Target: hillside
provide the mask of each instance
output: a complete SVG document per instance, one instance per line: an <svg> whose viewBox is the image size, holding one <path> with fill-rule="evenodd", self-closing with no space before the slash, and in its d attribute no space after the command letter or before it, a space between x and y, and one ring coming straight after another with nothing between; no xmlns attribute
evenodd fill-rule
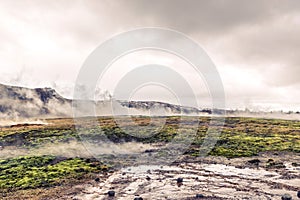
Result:
<svg viewBox="0 0 300 200"><path fill-rule="evenodd" d="M27 88L0 84L0 119L11 119L34 118L72 117L73 115L72 104L74 101L64 98L53 89L51 88L37 88L33 89ZM195 108L178 106L166 103L151 101L98 101L93 103L96 108L96 114L100 116L105 115L112 115L112 113L119 115L124 115L129 114L140 115L159 114L163 115L186 114L199 114L201 111Z"/></svg>
<svg viewBox="0 0 300 200"><path fill-rule="evenodd" d="M56 117L71 116L71 105L72 101L64 98L60 95L54 90L50 88L40 88L32 89L20 87L13 86L9 86L0 84L0 118L3 119L28 118L37 117Z"/></svg>

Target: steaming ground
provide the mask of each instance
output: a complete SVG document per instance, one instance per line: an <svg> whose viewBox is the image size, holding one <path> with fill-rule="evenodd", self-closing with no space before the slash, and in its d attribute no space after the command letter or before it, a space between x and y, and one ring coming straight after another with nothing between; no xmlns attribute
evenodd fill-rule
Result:
<svg viewBox="0 0 300 200"><path fill-rule="evenodd" d="M244 199L259 200L280 199L283 194L288 193L296 200L297 191L300 189L300 168L293 166L290 160L298 162L300 161L299 157L295 160L294 155L286 154L284 159L280 156L272 156L273 159L283 161L285 167L278 169L265 169L262 164L270 158L270 154L264 154L258 157L246 158L238 158L229 160L225 158L217 158L209 157L204 159L198 158L188 159L190 158L182 158L181 162L177 162L170 166L152 165L137 165L123 168L110 174L106 178L100 176L100 183L89 183L75 187L81 188L82 192L76 195L75 200L109 199L106 192L113 190L116 194L116 199L120 199L129 200L139 196L145 199L155 199L159 200L166 199L178 200L187 199L193 199L198 195L203 195L203 199ZM254 159L260 159L262 163L255 167L248 162ZM178 184L176 180L183 177L183 182ZM71 196L66 196L67 200Z"/></svg>
<svg viewBox="0 0 300 200"><path fill-rule="evenodd" d="M4 120L0 121L0 127L12 126L33 125L46 125L49 123L47 122L46 121L41 119L42 120L32 120L28 119L26 120Z"/></svg>
<svg viewBox="0 0 300 200"><path fill-rule="evenodd" d="M59 199L93 200L96 199L108 199L107 192L111 190L115 191L117 199L131 200L138 196L144 199L155 199L159 200L168 199L176 200L189 199L193 199L198 193L209 199L246 199L259 200L280 199L282 194L289 193L295 200L298 189L300 191L300 166L294 166L293 163L300 163L300 158L299 154L287 153L271 154L273 153L265 153L254 157L229 159L222 157L208 157L204 158L196 157L182 156L174 163L170 165L145 165L139 162L129 163L121 155L125 155L146 154L147 150L159 147L159 145L144 144L136 142L128 142L117 144L105 144L98 146L88 147L94 154L115 155L112 161L115 163L123 163L123 167L98 176L100 181L96 182L92 180L73 186L69 193ZM22 155L54 155L66 157L91 157L91 155L79 141L70 141L66 143L48 144L29 150L20 148L8 147L3 148L0 152L2 158L14 157ZM270 169L264 168L270 159L282 162L285 167L276 169ZM251 164L251 160L259 159L260 163L256 165ZM182 184L177 183L177 178L183 178Z"/></svg>
<svg viewBox="0 0 300 200"><path fill-rule="evenodd" d="M35 155L33 156L42 155L52 155L64 157L84 157L88 158L97 155L107 155L105 154L114 155L120 155L124 154L128 155L133 154L137 154L143 152L147 149L153 148L152 145L135 142L129 142L117 144L112 143L108 143L100 145L92 145L94 146L89 145L89 150L87 150L85 146L80 142L76 141L70 141L66 143L51 143L43 145L37 146L39 147L29 149L12 146L8 146L0 148L0 158L12 158L18 156L28 156Z"/></svg>
<svg viewBox="0 0 300 200"><path fill-rule="evenodd" d="M272 119L276 119L293 120L300 120L300 114L292 113L293 114L288 114L277 112L271 112L273 113L266 112L262 112L250 113L242 112L240 113L236 112L238 113L228 114L227 113L226 117L248 117L255 118Z"/></svg>

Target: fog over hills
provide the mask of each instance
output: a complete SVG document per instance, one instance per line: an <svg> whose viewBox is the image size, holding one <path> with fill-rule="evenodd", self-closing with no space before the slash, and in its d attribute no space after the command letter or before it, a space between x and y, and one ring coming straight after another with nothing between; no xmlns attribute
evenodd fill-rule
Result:
<svg viewBox="0 0 300 200"><path fill-rule="evenodd" d="M33 89L27 88L0 84L0 119L13 119L36 118L70 117L74 116L73 115L72 105L79 101L64 98L53 89L49 88L37 88ZM114 114L123 115L127 114L146 115L158 113L162 115L183 114L199 114L201 111L195 108L178 106L166 103L150 101L117 101L108 100L93 102L95 106L97 115L110 115ZM211 112L208 110L204 112Z"/></svg>
<svg viewBox="0 0 300 200"><path fill-rule="evenodd" d="M71 115L71 109L72 101L64 98L60 95L54 90L50 88L40 88L32 89L20 87L13 86L9 86L0 84L0 115L1 119L29 118L36 117L63 117Z"/></svg>
<svg viewBox="0 0 300 200"><path fill-rule="evenodd" d="M23 87L11 86L0 84L0 121L11 120L19 120L31 118L39 119L65 117L73 117L73 106L77 107L78 103L84 105L85 102L78 100L73 100L65 98L59 94L52 88L38 88L32 89ZM92 116L96 115L98 116L121 115L158 115L162 116L177 115L212 115L212 109L202 108L202 109L177 105L154 101L133 101L109 100L104 100L102 101L88 101L87 103L92 106L95 112L90 112L89 108L86 110L76 110L77 114L76 116ZM288 113L278 112L251 112L247 110L226 110L226 116L260 117L292 119L299 119L299 112ZM225 110L215 109L213 114L220 114L225 113Z"/></svg>

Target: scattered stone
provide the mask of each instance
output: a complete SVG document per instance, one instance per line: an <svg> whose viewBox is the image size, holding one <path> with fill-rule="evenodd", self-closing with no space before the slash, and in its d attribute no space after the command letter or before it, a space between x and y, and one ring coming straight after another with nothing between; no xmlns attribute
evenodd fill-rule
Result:
<svg viewBox="0 0 300 200"><path fill-rule="evenodd" d="M177 178L177 186L179 187L183 185L183 178Z"/></svg>
<svg viewBox="0 0 300 200"><path fill-rule="evenodd" d="M280 178L281 179L289 180L292 179L298 178L298 175L287 172L285 172L285 174L284 172Z"/></svg>
<svg viewBox="0 0 300 200"><path fill-rule="evenodd" d="M152 149L147 149L146 148L145 153L151 153L155 151Z"/></svg>
<svg viewBox="0 0 300 200"><path fill-rule="evenodd" d="M148 175L146 178L147 181L150 181L151 179Z"/></svg>
<svg viewBox="0 0 300 200"><path fill-rule="evenodd" d="M283 189L283 184L281 183L275 183L273 184L272 184L270 188L273 189Z"/></svg>
<svg viewBox="0 0 300 200"><path fill-rule="evenodd" d="M183 183L183 178L179 177L181 178L177 178L177 183Z"/></svg>
<svg viewBox="0 0 300 200"><path fill-rule="evenodd" d="M107 193L109 197L114 197L115 195L115 191L108 191L108 193Z"/></svg>
<svg viewBox="0 0 300 200"><path fill-rule="evenodd" d="M248 163L258 165L261 161L258 159L251 159L253 160L249 160Z"/></svg>
<svg viewBox="0 0 300 200"><path fill-rule="evenodd" d="M280 198L283 200L292 200L292 198L289 194L285 194Z"/></svg>
<svg viewBox="0 0 300 200"><path fill-rule="evenodd" d="M95 177L95 181L98 182L100 181L100 178L97 177L96 179Z"/></svg>
<svg viewBox="0 0 300 200"><path fill-rule="evenodd" d="M268 163L267 163L266 167L270 169L270 168L275 169L285 168L285 166L283 162L270 162Z"/></svg>
<svg viewBox="0 0 300 200"><path fill-rule="evenodd" d="M202 194L196 194L196 198L204 198L204 195Z"/></svg>
<svg viewBox="0 0 300 200"><path fill-rule="evenodd" d="M135 197L134 200L143 200L143 198L141 197Z"/></svg>
<svg viewBox="0 0 300 200"><path fill-rule="evenodd" d="M300 191L297 192L297 197L300 198Z"/></svg>

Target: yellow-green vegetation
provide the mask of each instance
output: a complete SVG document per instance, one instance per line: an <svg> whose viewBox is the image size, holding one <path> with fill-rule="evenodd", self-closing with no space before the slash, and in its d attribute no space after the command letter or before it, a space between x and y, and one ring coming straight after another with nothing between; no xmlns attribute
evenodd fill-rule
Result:
<svg viewBox="0 0 300 200"><path fill-rule="evenodd" d="M211 117L200 117L198 121L196 117L182 117L174 116L170 117L157 117L152 119L152 123L159 124L163 120L167 121L161 130L157 133L151 135L151 128L148 117L135 117L134 122L141 127L146 127L137 129L131 123L127 122L128 118L124 117L117 120L122 122L122 127L120 128L113 117L101 117L97 119L98 125L83 125L84 129L79 135L71 120L62 119L52 120L50 125L27 127L24 129L12 129L0 130L0 146L16 146L24 148L35 148L50 143L63 143L72 140L80 140L80 138L95 143L99 141L103 141L103 136L116 143L134 141L146 143L169 142L178 134L185 134L192 132L191 129L198 126L198 130L195 139L187 153L193 155L197 156L202 143L210 124ZM231 117L226 119L222 132L215 147L210 153L210 155L231 157L236 157L257 155L259 152L272 151L287 151L300 153L300 121L272 119L246 118ZM89 124L89 118L85 118L83 122ZM59 127L54 125L59 123Z"/></svg>
<svg viewBox="0 0 300 200"><path fill-rule="evenodd" d="M79 178L88 173L96 173L107 170L108 166L104 165L96 160L94 159L72 158L66 158L51 156L24 156L22 157L12 158L10 159L0 160L0 188L2 191L16 189L25 189L43 187L48 187L56 185L61 184L63 180L70 178Z"/></svg>
<svg viewBox="0 0 300 200"><path fill-rule="evenodd" d="M16 146L31 147L36 147L42 144L48 143L59 142L67 142L70 140L75 139L79 139L75 129L66 129L62 128L56 129L58 128L43 128L39 129L16 131L18 132L7 134L0 134L0 145L5 146L12 145Z"/></svg>
<svg viewBox="0 0 300 200"><path fill-rule="evenodd" d="M231 118L226 118L222 131L214 148L209 155L230 157L254 156L261 152L272 151L286 151L300 153L300 121L273 119L245 118L229 117ZM136 133L128 135L123 131L125 128L127 133L131 133L135 131L134 127L124 127L120 128L115 124L113 119L109 118L103 119L99 119L100 127L89 130L91 134L84 135L85 139L93 141L97 141L97 129L101 129L101 132L112 141L117 142L133 140L146 143L165 142L169 142L177 135L183 133L179 131L182 131L187 134L198 122L194 117L185 117L181 118L177 116L173 117L167 117L165 126L160 130L158 134L155 134L150 137L142 137L146 135L147 129L143 129ZM189 149L186 153L191 155L198 156L201 145L207 133L209 127L210 117L200 117L197 134L195 135L195 139ZM138 125L142 124L145 119L142 117L140 119L134 118ZM156 121L162 120L162 118L155 118ZM140 137L135 137L132 135L137 135ZM180 129L184 126L184 130Z"/></svg>
<svg viewBox="0 0 300 200"><path fill-rule="evenodd" d="M272 119L265 119L243 118L228 118L226 122L221 135L218 141L216 146L210 154L213 155L220 155L228 157L232 157L251 156L256 155L261 152L272 151L288 151L293 152L300 153L300 121L295 121Z"/></svg>

